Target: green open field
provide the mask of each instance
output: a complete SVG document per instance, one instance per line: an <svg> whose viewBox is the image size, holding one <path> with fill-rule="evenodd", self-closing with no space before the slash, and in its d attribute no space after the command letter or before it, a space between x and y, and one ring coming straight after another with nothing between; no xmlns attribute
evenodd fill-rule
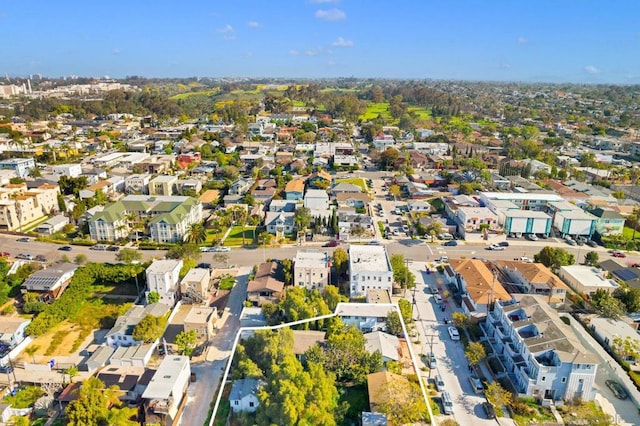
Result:
<svg viewBox="0 0 640 426"><path fill-rule="evenodd" d="M418 120L422 120L426 121L431 119L432 118L430 110L422 107L412 106L407 108L408 111L416 116Z"/></svg>
<svg viewBox="0 0 640 426"><path fill-rule="evenodd" d="M633 234L634 233L632 228L628 227L625 226L623 230L623 235L626 239L631 240L632 240ZM640 240L640 231L636 231L635 236L635 240Z"/></svg>
<svg viewBox="0 0 640 426"><path fill-rule="evenodd" d="M227 246L241 246L243 242L242 231L242 226L233 226L229 234L225 240L224 245ZM244 228L245 244L254 245L254 231L256 227L247 226Z"/></svg>
<svg viewBox="0 0 640 426"><path fill-rule="evenodd" d="M368 104L367 109L360 117L363 121L371 120L381 115L389 121L393 119L392 118L389 112L389 103L372 103Z"/></svg>
<svg viewBox="0 0 640 426"><path fill-rule="evenodd" d="M170 99L177 100L185 99L194 96L211 96L216 94L219 92L219 88L215 88L209 90L190 92L181 93L176 95L171 96Z"/></svg>
<svg viewBox="0 0 640 426"><path fill-rule="evenodd" d="M364 178L346 178L344 179L336 179L335 183L342 183L342 182L351 184L359 186L362 190L363 192L367 192L367 189L366 184Z"/></svg>

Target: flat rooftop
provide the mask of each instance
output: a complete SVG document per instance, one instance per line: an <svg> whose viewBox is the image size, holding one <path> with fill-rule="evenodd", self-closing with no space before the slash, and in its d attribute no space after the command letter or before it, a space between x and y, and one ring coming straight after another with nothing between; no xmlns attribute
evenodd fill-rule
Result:
<svg viewBox="0 0 640 426"><path fill-rule="evenodd" d="M350 245L349 249L349 253L351 272L353 274L365 272L386 272L392 269L387 257L386 248L380 245L368 245L364 246L358 245Z"/></svg>
<svg viewBox="0 0 640 426"><path fill-rule="evenodd" d="M545 219L551 219L551 216L545 213L540 211L530 210L507 210L503 212L505 217L518 218L524 218Z"/></svg>
<svg viewBox="0 0 640 426"><path fill-rule="evenodd" d="M575 280L579 282L586 287L611 288L618 288L620 285L611 279L607 279L602 276L602 271L594 267L582 265L572 265L570 266L563 266L560 268L561 274L570 276Z"/></svg>
<svg viewBox="0 0 640 426"><path fill-rule="evenodd" d="M310 268L321 268L326 267L329 260L327 253L321 251L315 250L307 250L305 251L298 251L294 260L295 267Z"/></svg>
<svg viewBox="0 0 640 426"><path fill-rule="evenodd" d="M562 201L565 199L557 194L541 193L534 193L492 192L481 192L480 194L484 197L488 199L495 200L512 200L521 201L525 200L548 201L550 202L555 201Z"/></svg>

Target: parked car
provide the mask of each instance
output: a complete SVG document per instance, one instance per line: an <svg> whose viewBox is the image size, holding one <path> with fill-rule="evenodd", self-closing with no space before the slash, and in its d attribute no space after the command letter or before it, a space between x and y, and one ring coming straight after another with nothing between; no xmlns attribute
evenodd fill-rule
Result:
<svg viewBox="0 0 640 426"><path fill-rule="evenodd" d="M492 405L488 402L483 402L482 405L483 411L484 411L487 418L488 419L495 419L496 416L495 411Z"/></svg>
<svg viewBox="0 0 640 426"><path fill-rule="evenodd" d="M437 367L437 361L435 356L433 353L429 353L428 356L428 364L430 369L433 369Z"/></svg>
<svg viewBox="0 0 640 426"><path fill-rule="evenodd" d="M624 258L626 257L625 253L622 252L618 250L614 250L612 253L612 256L615 257L620 258Z"/></svg>
<svg viewBox="0 0 640 426"><path fill-rule="evenodd" d="M497 244L493 244L487 247L486 246L486 250L500 251L505 250L505 247Z"/></svg>
<svg viewBox="0 0 640 426"><path fill-rule="evenodd" d="M10 257L10 253L6 252L0 252L0 257Z"/></svg>
<svg viewBox="0 0 640 426"><path fill-rule="evenodd" d="M572 246L576 246L577 245L576 241L569 237L566 237L565 240L566 243Z"/></svg>
<svg viewBox="0 0 640 426"><path fill-rule="evenodd" d="M448 241L444 243L443 242L443 246L457 246L458 244L459 243L455 240L450 240L452 241Z"/></svg>
<svg viewBox="0 0 640 426"><path fill-rule="evenodd" d="M379 245L382 243L378 240L372 240L368 242L367 241L367 245Z"/></svg>
<svg viewBox="0 0 640 426"><path fill-rule="evenodd" d="M32 260L34 260L35 257L31 254L25 253L21 253L16 256L17 259Z"/></svg>
<svg viewBox="0 0 640 426"><path fill-rule="evenodd" d="M72 247L67 245L68 246L63 246L58 249L58 250L63 251L71 251L72 249Z"/></svg>
<svg viewBox="0 0 640 426"><path fill-rule="evenodd" d="M230 252L230 247L220 246L216 246L210 251L217 252Z"/></svg>
<svg viewBox="0 0 640 426"><path fill-rule="evenodd" d="M207 252L212 251L212 248L210 247L199 247L200 252Z"/></svg>
<svg viewBox="0 0 640 426"><path fill-rule="evenodd" d="M212 267L213 266L209 263L201 263L197 264L196 268L205 269L211 269Z"/></svg>
<svg viewBox="0 0 640 426"><path fill-rule="evenodd" d="M41 262L46 262L47 260L45 256L43 255L37 255L35 258L36 261Z"/></svg>
<svg viewBox="0 0 640 426"><path fill-rule="evenodd" d="M460 340L460 335L456 327L452 326L447 328L449 329L448 330L451 340Z"/></svg>
<svg viewBox="0 0 640 426"><path fill-rule="evenodd" d="M438 238L442 240L453 240L454 238L452 234L448 233L443 233L438 235Z"/></svg>
<svg viewBox="0 0 640 426"><path fill-rule="evenodd" d="M525 238L531 241L537 241L538 239L538 237L534 234L527 234Z"/></svg>
<svg viewBox="0 0 640 426"><path fill-rule="evenodd" d="M91 250L95 250L102 251L106 250L107 246L101 244L97 244L90 247L88 248Z"/></svg>
<svg viewBox="0 0 640 426"><path fill-rule="evenodd" d="M484 393L484 387L482 381L477 377L473 376L469 376L469 381L472 387L472 389L476 394L480 394Z"/></svg>
<svg viewBox="0 0 640 426"><path fill-rule="evenodd" d="M442 256L440 257L436 259L435 258L435 262L439 262L443 263L448 262L449 259L448 256Z"/></svg>
<svg viewBox="0 0 640 426"><path fill-rule="evenodd" d="M15 240L18 242L29 242L32 240L28 237L22 237Z"/></svg>
<svg viewBox="0 0 640 426"><path fill-rule="evenodd" d="M106 250L109 251L116 252L120 250L120 247L118 246L112 246L114 245L107 247Z"/></svg>
<svg viewBox="0 0 640 426"><path fill-rule="evenodd" d="M595 241L591 240L587 240L586 243L589 246L594 248L598 247L598 245Z"/></svg>
<svg viewBox="0 0 640 426"><path fill-rule="evenodd" d="M615 381L611 380L606 380L605 383L611 390L614 394L616 398L621 399L627 399L628 395L626 391L623 386L619 383Z"/></svg>
<svg viewBox="0 0 640 426"><path fill-rule="evenodd" d="M0 366L0 373L2 373L9 374L13 372L13 368L9 365L3 365L5 366Z"/></svg>
<svg viewBox="0 0 640 426"><path fill-rule="evenodd" d="M496 244L500 246L503 247L509 247L509 242L507 241L503 241Z"/></svg>
<svg viewBox="0 0 640 426"><path fill-rule="evenodd" d="M542 239L548 239L548 238L547 234L539 234L538 237Z"/></svg>
<svg viewBox="0 0 640 426"><path fill-rule="evenodd" d="M331 240L323 245L323 247L336 247L338 246L338 242L335 240Z"/></svg>

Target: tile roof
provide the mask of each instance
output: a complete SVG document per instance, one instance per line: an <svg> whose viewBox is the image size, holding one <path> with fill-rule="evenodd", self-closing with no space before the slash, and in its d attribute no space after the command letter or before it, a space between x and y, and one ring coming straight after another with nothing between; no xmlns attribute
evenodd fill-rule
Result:
<svg viewBox="0 0 640 426"><path fill-rule="evenodd" d="M507 301L512 300L512 296L508 293L497 279L494 280L493 274L481 260L475 259L451 259L449 262L452 268L461 275L465 282L467 293L475 304L487 304L493 301Z"/></svg>

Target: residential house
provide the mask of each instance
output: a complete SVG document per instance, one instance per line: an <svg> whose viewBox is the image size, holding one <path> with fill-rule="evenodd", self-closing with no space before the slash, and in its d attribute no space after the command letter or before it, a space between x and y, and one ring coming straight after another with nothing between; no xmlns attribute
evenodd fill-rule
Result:
<svg viewBox="0 0 640 426"><path fill-rule="evenodd" d="M178 194L184 195L197 196L202 189L202 181L199 179L179 179L176 183L176 190Z"/></svg>
<svg viewBox="0 0 640 426"><path fill-rule="evenodd" d="M59 298L70 283L78 267L77 265L65 262L63 263L57 263L45 269L39 270L35 272L24 281L21 286L21 291L23 294L28 293L35 293L39 295L38 300L49 303Z"/></svg>
<svg viewBox="0 0 640 426"><path fill-rule="evenodd" d="M640 348L640 338L637 328L622 319L616 320L596 315L589 315L586 322L602 345L608 348L615 353L624 361L630 364L637 364L639 355L636 348Z"/></svg>
<svg viewBox="0 0 640 426"><path fill-rule="evenodd" d="M152 174L164 173L165 172L171 170L172 166L175 157L172 153L171 155L154 155L149 159L145 161L141 162L136 165L142 172Z"/></svg>
<svg viewBox="0 0 640 426"><path fill-rule="evenodd" d="M289 212L287 213L295 212L296 208L296 204L295 201L288 200L284 200L276 199L277 200L272 200L267 204L269 204L268 209L269 212Z"/></svg>
<svg viewBox="0 0 640 426"><path fill-rule="evenodd" d="M277 192L277 188L273 187L262 187L258 186L252 190L251 194L254 199L256 203L264 204L268 204L273 198Z"/></svg>
<svg viewBox="0 0 640 426"><path fill-rule="evenodd" d="M15 171L18 178L25 178L29 176L30 171L36 168L36 164L34 158L12 158L14 159L0 160L0 169L7 169Z"/></svg>
<svg viewBox="0 0 640 426"><path fill-rule="evenodd" d="M589 211L593 216L597 217L595 227L595 231L601 236L606 236L621 235L624 229L625 219L621 214L615 211L599 207Z"/></svg>
<svg viewBox="0 0 640 426"><path fill-rule="evenodd" d="M385 246L379 245L368 245L362 246L350 245L348 250L349 252L349 269L350 297L365 297L369 289L387 290L391 292L393 284L393 272Z"/></svg>
<svg viewBox="0 0 640 426"><path fill-rule="evenodd" d="M352 213L348 211L338 211L338 223L339 233L338 238L345 241L349 240L352 235L357 235L353 228L361 229L362 235L358 235L358 237L363 236L369 236L374 235L374 221L369 215L365 214Z"/></svg>
<svg viewBox="0 0 640 426"><path fill-rule="evenodd" d="M251 302L254 306L262 306L265 302L277 303L283 295L284 287L284 282L278 278L278 263L274 262L267 262L259 265L253 279L248 283L247 290L247 300Z"/></svg>
<svg viewBox="0 0 640 426"><path fill-rule="evenodd" d="M150 181L148 187L149 195L156 196L173 196L176 192L176 188L178 180L178 176L168 175L159 175Z"/></svg>
<svg viewBox="0 0 640 426"><path fill-rule="evenodd" d="M308 189L304 197L304 207L305 207L313 211L325 211L329 209L329 197L325 189Z"/></svg>
<svg viewBox="0 0 640 426"><path fill-rule="evenodd" d="M130 346L139 345L141 342L135 340L132 335L135 327L145 316L150 315L157 317L163 317L169 312L170 308L166 304L160 303L155 303L144 306L134 305L128 309L126 313L118 317L114 325L105 336L106 341L108 345L115 348L121 346Z"/></svg>
<svg viewBox="0 0 640 426"><path fill-rule="evenodd" d="M258 392L262 385L263 385L260 380L253 378L244 378L242 379L238 379L234 381L228 398L229 398L230 406L234 413L245 412L255 412L259 404Z"/></svg>
<svg viewBox="0 0 640 426"><path fill-rule="evenodd" d="M295 213L282 211L278 212L273 212L269 211L266 215L265 220L265 224L267 232L280 238L286 235L293 234L295 226L294 219Z"/></svg>
<svg viewBox="0 0 640 426"><path fill-rule="evenodd" d="M27 319L18 317L11 317L5 316L0 323L0 357L2 357L12 349L25 340L26 336L25 328L31 323L31 319Z"/></svg>
<svg viewBox="0 0 640 426"><path fill-rule="evenodd" d="M529 263L515 260L515 261L500 260L493 262L509 280L510 283L518 286L519 292L546 296L548 303L565 303L568 289L567 285L558 278L554 273L541 263Z"/></svg>
<svg viewBox="0 0 640 426"><path fill-rule="evenodd" d="M150 266L146 270L146 275L147 289L145 292L145 297L148 302L149 293L154 292L160 296L159 301L170 307L174 306L178 296L179 289L178 285L179 281L179 274L183 264L182 259L175 260L173 259L167 259L163 260L154 260Z"/></svg>
<svg viewBox="0 0 640 426"><path fill-rule="evenodd" d="M332 194L336 195L342 193L346 193L357 194L363 192L361 187L357 185L345 182L340 182L333 186L331 189Z"/></svg>
<svg viewBox="0 0 640 426"><path fill-rule="evenodd" d="M233 182L229 187L228 192L229 195L239 195L244 196L249 190L254 183L253 179L244 178L240 177Z"/></svg>
<svg viewBox="0 0 640 426"><path fill-rule="evenodd" d="M371 202L371 198L368 194L364 193L337 193L335 198L339 206L346 206L357 209L358 208L364 208L367 204Z"/></svg>
<svg viewBox="0 0 640 426"><path fill-rule="evenodd" d="M192 306L186 317L184 318L183 323L184 331L189 333L192 329L196 331L196 338L199 343L208 341L213 338L217 320L218 318L216 307L202 306Z"/></svg>
<svg viewBox="0 0 640 426"><path fill-rule="evenodd" d="M322 169L318 171L311 174L307 179L307 186L311 188L318 189L325 189L329 187L332 181L331 175L327 172Z"/></svg>
<svg viewBox="0 0 640 426"><path fill-rule="evenodd" d="M485 264L484 262L478 259L450 259L450 268L445 268L444 272L450 283L456 286L462 295L462 309L467 315L478 317L486 315L491 305L496 302L507 302L512 300L512 296L508 293L494 274Z"/></svg>
<svg viewBox="0 0 640 426"><path fill-rule="evenodd" d="M359 161L357 156L353 155L340 155L336 154L333 158L333 167L347 166L351 167L352 166L357 166Z"/></svg>
<svg viewBox="0 0 640 426"><path fill-rule="evenodd" d="M498 216L486 207L467 207L461 206L456 208L454 220L458 223L458 233L464 238L467 233L475 233L482 232L497 231L501 228L498 223Z"/></svg>
<svg viewBox="0 0 640 426"><path fill-rule="evenodd" d="M604 270L610 272L611 277L623 283L632 288L640 290L640 268L636 266L624 266L611 259L609 259L599 263L599 267Z"/></svg>
<svg viewBox="0 0 640 426"><path fill-rule="evenodd" d="M99 372L96 376L104 385L105 388L112 388L114 385L118 390L118 398L124 402L129 402L133 404L138 402L156 370L140 367L127 367L109 366Z"/></svg>
<svg viewBox="0 0 640 426"><path fill-rule="evenodd" d="M569 265L567 266L561 266L558 275L561 279L577 292L583 295L589 295L601 289L612 293L621 286L616 281L605 277L605 272L595 267L584 265Z"/></svg>
<svg viewBox="0 0 640 426"><path fill-rule="evenodd" d="M193 268L188 271L181 281L180 286L181 300L185 303L201 303L207 300L209 295L208 291L211 278L211 274L209 268Z"/></svg>
<svg viewBox="0 0 640 426"><path fill-rule="evenodd" d="M148 188L151 178L151 176L147 174L134 174L126 177L125 180L125 192L128 194L149 194L149 188Z"/></svg>
<svg viewBox="0 0 640 426"><path fill-rule="evenodd" d="M549 203L564 201L562 197L556 194L544 192L539 193L517 192L480 192L480 198L482 205L489 207L495 212L494 201L509 201L522 210L546 211Z"/></svg>
<svg viewBox="0 0 640 426"><path fill-rule="evenodd" d="M57 215L52 217L46 221L37 226L34 230L35 232L43 234L52 235L63 230L66 225L69 224L69 218L65 216L61 215Z"/></svg>
<svg viewBox="0 0 640 426"><path fill-rule="evenodd" d="M156 344L136 342L138 343L131 346L119 346L114 349L113 353L109 359L109 365L127 367L145 367L149 362L156 346Z"/></svg>
<svg viewBox="0 0 640 426"><path fill-rule="evenodd" d="M573 236L581 236L591 238L596 228L597 217L577 207L565 202L562 204L568 208L556 209L553 219L553 225L563 237L568 235ZM569 210L568 206L572 206L573 208ZM551 203L552 209L555 203Z"/></svg>
<svg viewBox="0 0 640 426"><path fill-rule="evenodd" d="M381 353L384 364L390 361L398 361L400 358L400 343L398 337L381 331L374 331L369 333L364 334L365 344L365 350L371 354L377 351Z"/></svg>
<svg viewBox="0 0 640 426"><path fill-rule="evenodd" d="M293 351L297 358L303 360L305 352L316 345L323 347L326 342L326 331L308 330L293 330Z"/></svg>
<svg viewBox="0 0 640 426"><path fill-rule="evenodd" d="M511 304L495 303L486 321L481 326L498 364L505 369L498 376L509 380L519 395L555 401L579 399L585 401L592 401L597 393L594 386L599 359L591 350L583 346L571 327L563 322L555 310L548 305L544 296L526 295L517 294Z"/></svg>
<svg viewBox="0 0 640 426"><path fill-rule="evenodd" d="M305 183L303 179L293 179L287 183L284 190L285 192L285 200L293 200L295 201L303 199Z"/></svg>
<svg viewBox="0 0 640 426"><path fill-rule="evenodd" d="M317 289L322 292L326 285L330 284L331 259L327 252L312 250L303 251L298 250L294 259L293 264L294 271L293 276L294 285L312 290Z"/></svg>
<svg viewBox="0 0 640 426"><path fill-rule="evenodd" d="M204 208L210 208L214 207L217 203L220 197L220 190L211 189L205 191L200 195L198 199L202 204Z"/></svg>
<svg viewBox="0 0 640 426"><path fill-rule="evenodd" d="M168 196L129 195L116 202L109 204L101 211L95 213L88 221L91 238L98 241L113 241L126 238L134 228L144 228L154 242L177 242L182 241L187 237L190 224L202 222L202 204L196 199L190 197Z"/></svg>
<svg viewBox="0 0 640 426"><path fill-rule="evenodd" d="M179 420L179 415L187 401L187 390L191 376L191 372L189 358L186 356L171 355L164 358L146 388L142 395L146 424L156 424L171 425L176 424Z"/></svg>
<svg viewBox="0 0 640 426"><path fill-rule="evenodd" d="M82 169L81 164L64 164L60 165L52 165L52 174L70 177L74 178L79 177L82 173Z"/></svg>

